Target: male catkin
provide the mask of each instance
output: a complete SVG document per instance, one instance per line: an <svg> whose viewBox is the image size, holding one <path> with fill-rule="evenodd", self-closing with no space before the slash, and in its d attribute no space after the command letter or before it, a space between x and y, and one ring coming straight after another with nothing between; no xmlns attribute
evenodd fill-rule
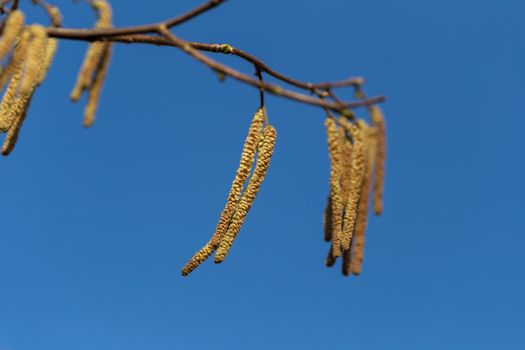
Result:
<svg viewBox="0 0 525 350"><path fill-rule="evenodd" d="M249 176L255 159L256 150L261 137L261 132L263 127L264 115L264 109L259 109L253 116L243 148L239 165L234 179L229 192L226 204L222 212L214 233L212 237L212 242L214 246L218 245L220 240L226 231L229 223L234 213L238 203L241 197L242 191Z"/></svg>
<svg viewBox="0 0 525 350"><path fill-rule="evenodd" d="M370 127L363 121L359 121L359 125L363 131L363 141L365 148L365 167L363 181L361 189L360 199L358 205L358 211L354 237L353 238L353 254L350 266L351 272L356 275L361 274L361 267L364 253L365 235L367 225L368 213L372 180L376 149L376 131L374 127Z"/></svg>
<svg viewBox="0 0 525 350"><path fill-rule="evenodd" d="M91 44L88 49L77 77L76 83L70 95L71 100L75 102L79 100L83 92L87 90L90 92L84 114L84 119L83 123L85 127L91 126L94 121L96 112L103 83L108 70L112 44L109 42L102 42L98 41ZM96 0L92 2L92 7L97 11L98 17L95 28L100 29L112 28L112 11L108 2L104 0Z"/></svg>
<svg viewBox="0 0 525 350"><path fill-rule="evenodd" d="M184 267L181 272L183 276L186 276L190 273L209 257L213 252L216 249L213 247L211 242L208 242L203 248L196 253Z"/></svg>
<svg viewBox="0 0 525 350"><path fill-rule="evenodd" d="M386 127L384 117L381 109L377 106L370 106L370 113L372 122L377 131L377 142L375 174L374 191L374 211L376 215L380 215L383 210L383 196L385 172L386 150Z"/></svg>
<svg viewBox="0 0 525 350"><path fill-rule="evenodd" d="M265 116L265 109L259 109L253 116L243 148L239 165L228 196L226 205L222 212L214 233L209 242L191 258L187 264L182 270L182 274L185 276L189 274L212 254L217 248L222 238L228 227L236 209L246 182L250 174L254 162L258 144L262 135L261 133Z"/></svg>
<svg viewBox="0 0 525 350"><path fill-rule="evenodd" d="M224 235L221 241L214 259L215 263L220 263L224 260L230 249L236 236L239 232L242 225L265 178L275 146L276 138L276 131L274 127L270 125L266 125L264 129L263 138L259 144L257 158L255 168L247 186L238 205L238 207L231 221L227 231Z"/></svg>
<svg viewBox="0 0 525 350"><path fill-rule="evenodd" d="M364 172L364 155L363 132L356 124L349 124L349 128L353 141L353 147L350 173L351 181L350 187L348 193L348 197L344 216L342 234L342 246L343 250L347 250L350 248L350 244L354 230L357 214L357 207L361 190Z"/></svg>
<svg viewBox="0 0 525 350"><path fill-rule="evenodd" d="M342 150L342 145L340 135L335 120L331 117L326 119L325 124L329 149L330 164L331 168L330 173L330 192L332 207L332 251L334 256L337 257L341 255L341 244L343 207L343 201L341 195L341 190L340 181L342 170L341 158Z"/></svg>
<svg viewBox="0 0 525 350"><path fill-rule="evenodd" d="M19 10L13 10L9 15L6 20L2 34L0 38L0 62L8 54L11 49L15 44L18 38L22 32L24 28L25 17L23 13Z"/></svg>
<svg viewBox="0 0 525 350"><path fill-rule="evenodd" d="M47 41L47 33L44 27L37 25L33 25L28 28L31 35L31 40L27 49L27 55L25 61L25 67L24 72L18 87L18 94L10 105L7 114L7 119L11 124L1 150L3 155L8 155L14 147L18 138L18 134L25 119L30 102L36 87L39 83L44 68L43 64L45 60ZM21 67L18 71L22 71Z"/></svg>

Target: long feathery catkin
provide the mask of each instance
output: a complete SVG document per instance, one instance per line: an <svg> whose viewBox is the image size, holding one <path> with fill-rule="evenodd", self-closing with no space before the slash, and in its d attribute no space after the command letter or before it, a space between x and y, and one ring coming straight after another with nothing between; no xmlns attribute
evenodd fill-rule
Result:
<svg viewBox="0 0 525 350"><path fill-rule="evenodd" d="M56 52L58 45L58 40L54 38L48 38L45 52L45 56L40 73L39 82L38 80L38 85L42 84L42 83L46 76L50 68Z"/></svg>
<svg viewBox="0 0 525 350"><path fill-rule="evenodd" d="M350 244L354 230L357 216L357 209L364 173L364 155L363 132L356 124L349 124L349 130L353 139L353 147L350 173L351 181L350 188L348 192L347 203L345 207L344 214L342 234L342 249L346 250L350 248Z"/></svg>
<svg viewBox="0 0 525 350"><path fill-rule="evenodd" d="M84 118L83 123L84 127L91 127L94 122L96 113L98 107L100 96L105 78L108 70L111 56L112 49L112 45L107 45L98 69L97 70L92 84L89 90L88 95L88 101L85 108L84 114Z"/></svg>
<svg viewBox="0 0 525 350"><path fill-rule="evenodd" d="M76 83L70 95L71 100L75 102L79 100L83 92L84 91L89 89L93 83L94 76L98 68L101 67L101 63L104 59L104 54L112 43L99 41L90 44L79 72ZM110 28L112 25L112 11L108 2L103 0L95 0L92 4L93 8L97 11L98 17L95 28L100 29Z"/></svg>
<svg viewBox="0 0 525 350"><path fill-rule="evenodd" d="M211 255L217 248L221 239L226 231L239 201L241 197L242 191L249 176L254 162L258 143L262 135L261 133L265 116L265 109L259 109L253 116L243 148L239 165L235 177L228 195L227 202L222 212L214 233L209 242L200 250L194 255L182 270L182 275L186 276L190 273Z"/></svg>
<svg viewBox="0 0 525 350"><path fill-rule="evenodd" d="M328 267L331 267L336 263L337 257L336 258L333 254L332 248L331 246L328 252L327 257L325 261L325 265Z"/></svg>
<svg viewBox="0 0 525 350"><path fill-rule="evenodd" d="M6 20L3 31L2 35L0 38L0 61L8 54L11 49L15 44L18 38L22 32L24 28L25 17L23 13L19 10L13 10L9 15Z"/></svg>
<svg viewBox="0 0 525 350"><path fill-rule="evenodd" d="M253 116L243 148L239 165L228 195L226 204L222 212L214 233L212 237L212 242L214 246L218 244L220 240L226 231L229 223L234 213L238 203L241 197L242 191L249 176L253 165L258 144L262 135L262 131L264 118L264 109L259 109Z"/></svg>
<svg viewBox="0 0 525 350"><path fill-rule="evenodd" d="M20 84L23 74L24 63L26 59L28 47L31 40L31 33L29 29L26 29L23 33L10 61L7 67L0 76L2 83L2 88L8 80L9 84L4 94L0 103L0 132L6 132L12 124L14 115L11 111L11 108L17 97Z"/></svg>
<svg viewBox="0 0 525 350"><path fill-rule="evenodd" d="M329 150L330 164L331 168L330 173L330 192L332 207L332 254L336 257L341 255L341 244L343 209L343 201L341 195L340 179L342 170L341 159L342 147L340 135L335 120L329 116L325 122Z"/></svg>
<svg viewBox="0 0 525 350"><path fill-rule="evenodd" d="M377 131L377 142L375 174L374 191L374 211L376 215L380 215L383 211L383 196L385 172L386 150L386 127L384 117L381 109L377 106L370 106L370 113L372 122Z"/></svg>
<svg viewBox="0 0 525 350"><path fill-rule="evenodd" d="M8 155L14 147L18 138L18 134L25 119L30 102L36 87L38 85L42 75L43 64L45 60L47 41L47 33L44 27L39 25L33 25L28 28L31 35L31 40L27 49L27 54L25 62L25 68L18 87L18 95L8 108L6 120L11 124L1 150L3 155ZM19 71L19 75L23 68L22 66Z"/></svg>
<svg viewBox="0 0 525 350"><path fill-rule="evenodd" d="M230 249L234 240L239 232L244 221L263 182L270 163L271 158L274 150L276 139L276 132L274 127L270 125L266 125L264 129L263 138L258 149L257 158L255 168L231 221L227 231L222 238L214 259L215 263L220 263L224 260Z"/></svg>
<svg viewBox="0 0 525 350"><path fill-rule="evenodd" d="M376 154L376 129L373 127L368 127L364 121L359 121L362 130L363 130L365 150L365 169L358 208L357 218L353 240L353 251L352 260L350 264L350 270L355 275L359 275L361 272L361 267L364 255L365 235L367 225L368 213L374 165Z"/></svg>
<svg viewBox="0 0 525 350"><path fill-rule="evenodd" d="M342 163L341 186L341 194L343 201L343 206L346 207L348 199L348 193L351 187L351 176L352 154L352 144L350 140L346 136L345 128L341 128L342 150Z"/></svg>

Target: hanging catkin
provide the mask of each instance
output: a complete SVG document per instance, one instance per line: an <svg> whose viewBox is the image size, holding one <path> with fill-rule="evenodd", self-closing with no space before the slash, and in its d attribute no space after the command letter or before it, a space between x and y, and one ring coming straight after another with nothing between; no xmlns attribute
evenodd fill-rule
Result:
<svg viewBox="0 0 525 350"><path fill-rule="evenodd" d="M243 148L239 165L235 177L228 195L226 204L222 212L214 233L210 241L200 250L194 255L182 270L182 275L186 276L190 273L210 256L217 248L223 236L227 229L241 197L242 191L249 176L254 162L257 149L257 145L262 135L261 133L265 116L265 109L259 109L253 116Z"/></svg>
<svg viewBox="0 0 525 350"><path fill-rule="evenodd" d="M11 49L15 44L18 38L22 32L24 28L24 24L25 18L24 14L19 10L13 10L9 15L6 20L2 34L0 38L0 62L8 54Z"/></svg>
<svg viewBox="0 0 525 350"><path fill-rule="evenodd" d="M343 256L342 271L343 275L348 276L351 274L351 266L352 260L351 253L351 249L348 249L343 252Z"/></svg>
<svg viewBox="0 0 525 350"><path fill-rule="evenodd" d="M276 140L276 132L274 127L270 125L266 125L264 129L263 138L259 144L257 158L255 168L236 210L233 216L226 232L221 240L214 259L215 263L220 263L224 260L230 249L234 240L239 232L248 212L249 211L266 175L274 149Z"/></svg>
<svg viewBox="0 0 525 350"><path fill-rule="evenodd" d="M329 149L330 165L330 192L332 207L332 250L333 256L337 257L341 255L341 245L343 206L343 201L341 195L341 190L340 181L342 170L341 158L342 152L342 144L339 132L335 121L332 117L328 117L325 122Z"/></svg>
<svg viewBox="0 0 525 350"><path fill-rule="evenodd" d="M26 59L27 51L32 36L30 30L26 29L21 36L18 44L14 51L12 57L5 70L2 71L0 79L2 79L2 87L9 80L9 84L4 94L0 103L0 132L6 132L12 124L14 115L11 111L11 108L18 94L20 82L23 75L24 64Z"/></svg>
<svg viewBox="0 0 525 350"><path fill-rule="evenodd" d="M380 215L383 210L383 196L385 172L386 150L386 127L384 117L381 109L377 106L370 106L370 113L372 122L377 131L376 138L377 142L375 174L374 191L374 211L376 215Z"/></svg>
<svg viewBox="0 0 525 350"><path fill-rule="evenodd" d="M220 240L226 231L229 223L234 213L238 203L241 197L242 191L249 176L254 162L258 144L262 135L261 133L263 128L264 114L265 113L263 109L259 109L254 115L252 119L242 152L240 162L228 196L226 204L222 212L214 233L212 237L212 242L214 246L218 244Z"/></svg>
<svg viewBox="0 0 525 350"><path fill-rule="evenodd" d="M25 66L23 74L17 87L18 94L9 106L6 119L10 124L8 132L1 149L2 155L7 155L12 151L17 140L19 131L25 119L30 102L36 87L39 83L41 76L45 73L41 72L44 68L43 64L46 58L47 34L45 28L39 25L31 25L29 29L31 40L27 49L27 54L24 65ZM22 66L17 73L21 75Z"/></svg>
<svg viewBox="0 0 525 350"><path fill-rule="evenodd" d="M373 172L376 154L376 130L374 127L370 127L363 121L359 121L359 125L363 131L363 141L365 148L365 168L358 209L357 219L353 239L353 253L350 265L350 269L353 274L358 275L361 273L361 267L364 253L365 235L367 225L368 213Z"/></svg>
<svg viewBox="0 0 525 350"><path fill-rule="evenodd" d="M107 71L111 54L111 48L112 44L109 42L98 41L90 44L77 77L76 83L70 95L71 100L75 102L79 100L83 92L89 90L88 102L85 109L83 125L87 127L91 126L94 121L101 90ZM112 11L108 2L104 0L96 0L92 2L92 7L97 11L98 17L95 27L97 29L106 29L112 27Z"/></svg>
<svg viewBox="0 0 525 350"><path fill-rule="evenodd" d="M357 216L357 207L361 190L364 172L364 155L363 132L356 124L348 124L353 141L353 147L350 174L351 182L348 195L347 203L345 207L342 234L342 249L347 251L350 247L350 244L354 230Z"/></svg>

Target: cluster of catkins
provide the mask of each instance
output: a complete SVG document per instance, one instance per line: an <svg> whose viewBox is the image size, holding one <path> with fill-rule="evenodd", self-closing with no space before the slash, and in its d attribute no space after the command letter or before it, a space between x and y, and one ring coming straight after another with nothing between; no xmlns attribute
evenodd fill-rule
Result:
<svg viewBox="0 0 525 350"><path fill-rule="evenodd" d="M327 118L325 123L327 134L331 169L330 174L330 192L324 218L324 241L331 241L331 245L325 265L331 268L342 254L343 261L342 271L345 276L352 274L359 276L363 259L365 236L370 198L373 194L373 204L375 215L381 215L383 208L382 200L383 192L386 141L385 124L381 109L376 106L370 106L371 126L363 120L353 123L343 116L336 119L331 116Z"/></svg>
<svg viewBox="0 0 525 350"><path fill-rule="evenodd" d="M190 273L216 251L214 261L219 264L225 259L249 211L265 177L273 153L276 140L276 129L269 124L265 109L261 108L254 114L243 149L239 166L228 196L227 201L213 235L203 248L196 253L184 267L181 272L185 276Z"/></svg>
<svg viewBox="0 0 525 350"><path fill-rule="evenodd" d="M24 13L20 10L13 10L8 16L4 23L0 40L0 62L7 61L0 67L0 91L7 85L0 103L0 133L7 133L1 149L2 155L8 155L13 149L16 143L20 129L24 121L32 98L36 89L43 81L48 71L57 49L58 41L54 38L49 38L46 30L43 26L36 24L26 25ZM76 101L80 98L83 91L88 91L88 101L85 109L84 124L87 128L93 123L103 82L108 68L112 45L108 42L93 42L89 47L78 76L77 82L71 94L71 100ZM96 0L91 3L98 15L97 28L108 28L112 26L112 12L108 3L104 0ZM60 21L60 13L56 7L51 7L49 12L54 24Z"/></svg>

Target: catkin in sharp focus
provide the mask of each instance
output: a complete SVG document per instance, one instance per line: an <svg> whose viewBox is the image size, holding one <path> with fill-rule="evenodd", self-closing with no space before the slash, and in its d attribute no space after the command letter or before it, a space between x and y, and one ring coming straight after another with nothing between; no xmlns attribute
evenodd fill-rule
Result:
<svg viewBox="0 0 525 350"><path fill-rule="evenodd" d="M238 203L241 197L242 191L249 176L254 162L258 144L262 136L261 132L263 127L264 115L264 109L259 109L253 116L243 148L239 165L228 195L226 204L222 212L214 233L212 237L212 242L214 246L218 245L220 240L226 231L229 223L234 213Z"/></svg>
<svg viewBox="0 0 525 350"><path fill-rule="evenodd" d="M220 263L224 260L230 249L236 236L239 232L242 225L264 180L274 150L276 139L276 131L274 127L270 125L266 125L263 134L263 138L259 144L257 158L255 168L236 210L228 228L221 241L214 259L215 263Z"/></svg>
<svg viewBox="0 0 525 350"><path fill-rule="evenodd" d="M94 120L102 87L107 71L111 54L111 43L98 41L90 44L85 56L80 70L78 74L76 83L70 95L71 100L75 102L79 100L83 92L87 90L90 92L84 114L84 119L83 124L87 127L91 126ZM93 8L97 11L98 19L95 28L100 29L104 29L112 27L112 11L108 2L104 0L96 0L92 2Z"/></svg>
<svg viewBox="0 0 525 350"><path fill-rule="evenodd" d="M383 210L383 197L385 173L386 149L386 127L384 117L381 109L377 106L370 106L370 113L372 122L377 131L376 137L377 143L375 170L374 195L374 211L376 215L380 215Z"/></svg>
<svg viewBox="0 0 525 350"><path fill-rule="evenodd" d="M190 273L211 255L217 248L222 238L228 227L242 194L242 191L249 176L254 162L257 149L257 145L262 135L261 133L265 117L265 113L264 109L259 109L253 116L243 148L239 165L237 171L227 198L227 202L222 212L214 233L209 242L199 251L194 255L182 270L182 275L186 276Z"/></svg>
<svg viewBox="0 0 525 350"><path fill-rule="evenodd" d="M4 58L15 44L17 40L24 28L25 17L23 13L19 10L13 10L9 15L6 20L3 31L2 35L0 38L0 61Z"/></svg>
<svg viewBox="0 0 525 350"><path fill-rule="evenodd" d="M372 183L373 169L375 161L376 151L376 128L367 126L364 121L358 121L363 131L363 142L365 146L365 167L360 199L358 205L358 211L352 250L353 252L352 259L350 263L350 270L355 275L359 275L361 272L361 267L364 253L365 235L367 224L371 187Z"/></svg>
<svg viewBox="0 0 525 350"><path fill-rule="evenodd" d="M340 181L342 170L341 158L342 152L342 144L339 131L335 121L332 117L328 117L325 122L329 149L330 165L330 192L332 207L332 252L334 257L337 257L341 255L341 242L343 210L343 201L341 195L341 188Z"/></svg>
<svg viewBox="0 0 525 350"><path fill-rule="evenodd" d="M354 230L357 216L357 207L361 190L364 172L364 155L363 132L356 124L348 124L353 141L353 147L350 173L351 181L344 213L342 236L342 249L347 251L350 247L350 244Z"/></svg>

